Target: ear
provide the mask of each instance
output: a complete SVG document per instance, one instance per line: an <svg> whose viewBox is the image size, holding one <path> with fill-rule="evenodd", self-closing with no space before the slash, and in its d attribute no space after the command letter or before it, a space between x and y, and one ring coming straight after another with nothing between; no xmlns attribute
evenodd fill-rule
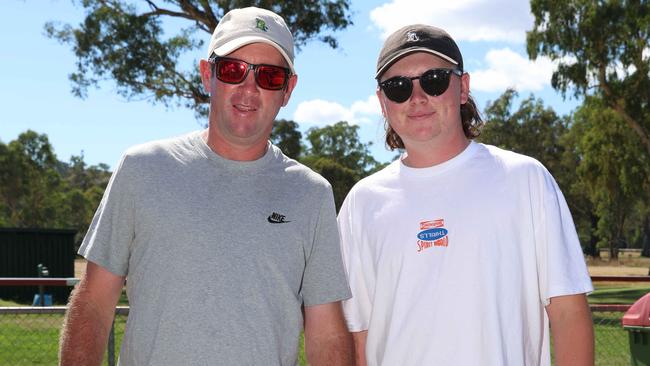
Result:
<svg viewBox="0 0 650 366"><path fill-rule="evenodd" d="M468 73L464 73L461 77L461 87L460 100L460 104L464 104L468 102L470 90L470 76Z"/></svg>
<svg viewBox="0 0 650 366"><path fill-rule="evenodd" d="M386 117L386 113L385 100L382 94L381 88L378 87L376 90L376 95L378 99L381 109L382 113L382 117L383 115L385 119Z"/></svg>
<svg viewBox="0 0 650 366"><path fill-rule="evenodd" d="M287 88L284 94L284 97L282 105L283 107L287 105L290 99L292 92L295 87L297 83L298 78L297 74L293 74L290 78L287 85Z"/></svg>
<svg viewBox="0 0 650 366"><path fill-rule="evenodd" d="M210 84L212 76L212 64L206 60L201 58L200 63L200 74L203 86L205 90L209 93L211 92L211 88Z"/></svg>

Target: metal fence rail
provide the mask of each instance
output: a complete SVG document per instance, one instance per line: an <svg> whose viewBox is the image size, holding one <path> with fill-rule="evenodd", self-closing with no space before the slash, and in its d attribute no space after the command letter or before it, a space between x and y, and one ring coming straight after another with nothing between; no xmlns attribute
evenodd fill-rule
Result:
<svg viewBox="0 0 650 366"><path fill-rule="evenodd" d="M592 282L650 282L650 276L590 276Z"/></svg>
<svg viewBox="0 0 650 366"><path fill-rule="evenodd" d="M58 349L58 337L66 307L56 307L0 307L0 365L14 365L19 366L26 365L57 365ZM593 305L591 308L595 331L596 365L608 366L629 364L630 357L627 332L621 327L621 318L630 305ZM115 364L116 359L128 316L129 307L118 307L111 338L103 365L111 366Z"/></svg>
<svg viewBox="0 0 650 366"><path fill-rule="evenodd" d="M67 306L54 306L52 307L0 307L0 365L56 365L58 361L58 337ZM622 316L632 305L591 305L595 334L596 365L610 366L630 364L629 340L627 332L621 325ZM130 307L116 307L116 315L109 339L109 343L103 365L114 366L123 335ZM30 279L0 278L0 286L25 285L70 286L78 281L71 278ZM593 276L591 281L650 282L650 276L633 277Z"/></svg>

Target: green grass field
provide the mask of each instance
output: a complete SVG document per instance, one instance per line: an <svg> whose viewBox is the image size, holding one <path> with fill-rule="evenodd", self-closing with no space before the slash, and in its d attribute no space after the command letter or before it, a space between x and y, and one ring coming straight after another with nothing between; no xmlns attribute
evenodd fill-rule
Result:
<svg viewBox="0 0 650 366"><path fill-rule="evenodd" d="M64 316L59 314L47 315L0 315L0 365L53 365L57 364L58 334ZM622 328L620 321L623 314L619 312L594 312L593 317L594 321L596 349L596 365L629 365L628 336L627 332ZM593 304L616 303L632 303L650 291L650 286L646 284L599 284L589 298L589 302ZM118 316L115 325L116 334L117 354L125 326L126 317ZM0 306L25 306L13 302L0 300ZM303 348L301 344L299 364L306 365ZM126 298L122 298L121 305L127 305Z"/></svg>
<svg viewBox="0 0 650 366"><path fill-rule="evenodd" d="M603 284L596 284L594 292L588 297L590 304L631 304L646 294L650 292L650 284L646 283L607 283Z"/></svg>
<svg viewBox="0 0 650 366"><path fill-rule="evenodd" d="M629 342L629 336L627 331L622 328L621 321L623 313L615 312L593 312L592 315L594 326L596 350L596 365L608 366L613 365L630 365ZM595 290L588 298L590 304L631 304L646 294L650 292L650 285L646 283L599 283L594 286Z"/></svg>
<svg viewBox="0 0 650 366"><path fill-rule="evenodd" d="M60 326L63 320L63 314L50 314L42 315L21 314L17 315L0 315L0 365L56 365L58 361L58 341ZM118 317L115 322L116 336L116 345L120 343L123 336L126 317ZM105 356L104 364L108 364Z"/></svg>
<svg viewBox="0 0 650 366"><path fill-rule="evenodd" d="M607 312L609 313L596 312L592 314L594 324L595 338L595 355L596 365L608 366L621 365L628 365L630 361L628 333L621 327L621 318L624 313Z"/></svg>

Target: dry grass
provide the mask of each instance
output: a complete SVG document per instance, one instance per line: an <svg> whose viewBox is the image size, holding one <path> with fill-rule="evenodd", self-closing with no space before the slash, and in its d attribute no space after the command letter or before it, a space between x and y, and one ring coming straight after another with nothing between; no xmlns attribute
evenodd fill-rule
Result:
<svg viewBox="0 0 650 366"><path fill-rule="evenodd" d="M79 278L79 279L85 274L86 264L86 260L82 258L77 258L76 260L75 258L74 268L75 278Z"/></svg>
<svg viewBox="0 0 650 366"><path fill-rule="evenodd" d="M606 261L598 259L588 258L587 263L590 275L595 276L645 276L649 275L650 265L650 258L633 258L627 259Z"/></svg>
<svg viewBox="0 0 650 366"><path fill-rule="evenodd" d="M595 276L647 276L649 268L645 267L632 267L616 265L609 266L589 266L588 268L590 275Z"/></svg>

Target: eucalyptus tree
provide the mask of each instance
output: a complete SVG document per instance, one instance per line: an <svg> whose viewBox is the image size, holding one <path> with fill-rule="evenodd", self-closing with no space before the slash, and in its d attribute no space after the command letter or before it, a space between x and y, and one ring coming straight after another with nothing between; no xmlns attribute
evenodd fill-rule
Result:
<svg viewBox="0 0 650 366"><path fill-rule="evenodd" d="M85 11L85 19L79 25L59 24L53 21L46 24L45 29L48 36L71 46L76 57L76 71L69 75L73 94L79 97L87 97L89 87L97 87L101 81L111 80L115 83L118 93L128 99L145 99L168 106L181 106L194 109L197 115L206 115L208 95L201 85L196 57L203 56L204 44L225 13L234 8L249 6L256 6L272 10L283 17L292 32L298 49L314 39L323 42L334 48L339 47L333 32L344 29L353 23L349 14L350 0L291 0L277 1L259 0L255 1L197 0L84 0L78 3ZM193 66L185 66L194 58Z"/></svg>
<svg viewBox="0 0 650 366"><path fill-rule="evenodd" d="M607 1L577 0L556 1L552 0L531 0L531 10L535 18L534 27L527 35L527 47L530 58L535 59L540 56L546 56L558 62L558 67L552 77L552 87L565 93L572 90L575 95L600 97L604 104L617 115L622 123L636 135L645 151L650 155L650 2L643 0L611 0Z"/></svg>

